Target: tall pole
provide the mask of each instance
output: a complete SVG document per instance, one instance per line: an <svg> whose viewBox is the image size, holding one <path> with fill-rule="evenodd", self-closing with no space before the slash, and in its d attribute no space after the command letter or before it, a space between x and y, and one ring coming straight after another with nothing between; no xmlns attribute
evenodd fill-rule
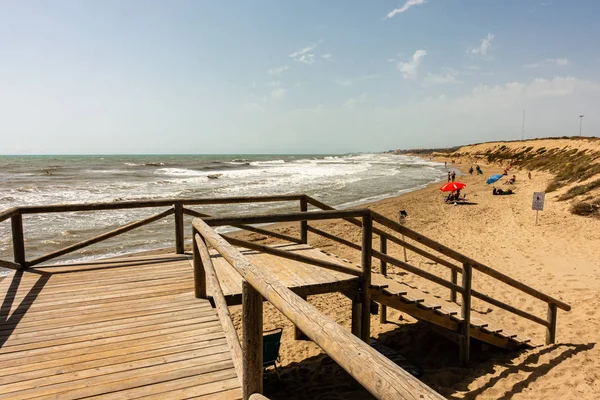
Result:
<svg viewBox="0 0 600 400"><path fill-rule="evenodd" d="M525 121L525 109L523 109L523 113L522 130L522 136L521 140L524 140Z"/></svg>
<svg viewBox="0 0 600 400"><path fill-rule="evenodd" d="M582 120L584 116L585 115L581 115L579 116L580 118L580 125L579 136L582 136Z"/></svg>

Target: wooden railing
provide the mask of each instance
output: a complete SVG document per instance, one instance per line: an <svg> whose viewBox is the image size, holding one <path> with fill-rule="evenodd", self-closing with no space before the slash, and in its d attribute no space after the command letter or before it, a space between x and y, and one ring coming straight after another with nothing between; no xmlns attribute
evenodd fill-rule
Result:
<svg viewBox="0 0 600 400"><path fill-rule="evenodd" d="M369 284L372 258L380 260L380 272L385 275L388 265L393 265L450 289L450 300L455 301L459 293L462 299L463 335L468 338L471 296L544 326L546 330L546 343L554 343L556 336L557 309L570 311L569 305L451 249L400 224L377 213L365 210L337 210L309 196L298 194L293 195L237 197L194 199L167 199L123 202L34 206L19 207L6 210L0 213L0 222L11 220L14 261L0 260L0 267L18 269L30 267L116 236L167 217L174 214L175 230L175 251L181 255L184 251L183 215L203 218L212 225L228 225L295 243L307 243L309 232L328 238L362 252L362 268L353 268L346 265L320 260L229 237L226 239L232 244L359 276L363 279L363 288L361 301L363 325L360 329L360 336L366 338L368 331ZM31 260L26 259L26 241L23 234L23 217L32 214L165 207L170 207L162 212ZM471 287L473 269L547 303L548 310L546 319L537 316L493 298ZM230 217L213 217L186 207L202 205L275 202L290 202L299 202L299 212L295 213ZM387 249L389 243L395 243L450 270L450 281L390 256ZM341 218L361 228L363 233L362 244L354 243L309 225L309 221L330 218ZM300 221L299 238L250 225L255 224ZM372 235L379 235L381 246L379 250L372 249ZM468 340L466 340L465 349L461 353L464 360L468 360ZM196 285L196 295L206 296L201 285ZM206 276L196 276L196 282L206 281ZM386 310L382 307L381 320L386 321ZM321 210L307 212L309 204ZM458 273L462 273L462 283L458 283ZM373 223L380 224L383 228L375 227ZM415 242L410 244L406 238Z"/></svg>
<svg viewBox="0 0 600 400"><path fill-rule="evenodd" d="M70 204L16 207L0 212L0 223L10 218L11 224L13 251L13 261L0 260L0 267L15 269L27 268L59 257L152 223L174 214L175 236L175 250L177 254L184 254L184 234L183 215L195 216L206 215L184 206L278 202L299 202L301 210L306 208L305 196L301 194L292 194L290 195L230 197L216 198L186 199L167 199L102 203ZM121 227L39 257L30 260L26 259L25 239L23 229L23 217L27 215L36 214L129 209L152 208L169 206L167 210L141 220L127 224ZM235 226L238 228L269 235L282 239L302 244L302 238L296 238L252 226Z"/></svg>
<svg viewBox="0 0 600 400"><path fill-rule="evenodd" d="M275 275L254 265L224 238L215 232L210 226L289 221L310 221L334 218L361 218L363 225L363 247L367 249L362 260L363 302L367 308L363 315L363 327L368 325L369 315L368 308L370 303L368 296L369 291L371 259L368 249L372 238L370 228L371 216L368 210L328 211L280 215L266 215L247 217L197 218L193 219L194 270L205 270L195 274L212 276L214 270L210 258L202 255L206 250L205 240L241 275L243 282L242 350L243 354L242 365L242 385L244 399L260 399L265 398L255 393L262 393L262 308L263 298L268 301L292 322L344 369L378 399L442 399L438 394L369 346L369 331L362 330L362 341L339 325L282 284ZM220 298L222 294L218 280L211 277L211 291ZM216 305L220 316L228 313L226 305L220 299ZM206 293L206 289L199 291Z"/></svg>
<svg viewBox="0 0 600 400"><path fill-rule="evenodd" d="M557 309L568 311L572 308L566 303L512 278L505 274L459 253L427 237L375 212L372 212L373 221L392 231L391 233L376 227L372 228L374 234L380 235L381 251L372 250L373 257L381 260L380 272L385 275L387 271L387 264L391 264L446 287L450 289L450 301L456 301L456 293L460 293L462 297L463 336L467 342L465 350L460 352L464 359L468 361L468 327L470 323L470 311L471 297L477 298L495 306L544 326L546 330L546 344L555 343L556 332ZM472 288L472 270L483 273L512 287L547 303L547 320L500 301ZM388 241L394 242L415 253L450 269L451 273L449 281L415 267L409 264L386 255ZM451 262L403 240L393 235L394 231L405 236L438 253L462 264L462 268ZM362 250L361 246L337 237L321 230L308 226L309 231L346 245L357 250ZM307 202L320 210L334 210L336 209L306 195ZM362 221L355 218L343 218L358 227L362 227ZM462 284L458 285L458 273L462 273ZM383 309L381 319L385 321L385 309Z"/></svg>

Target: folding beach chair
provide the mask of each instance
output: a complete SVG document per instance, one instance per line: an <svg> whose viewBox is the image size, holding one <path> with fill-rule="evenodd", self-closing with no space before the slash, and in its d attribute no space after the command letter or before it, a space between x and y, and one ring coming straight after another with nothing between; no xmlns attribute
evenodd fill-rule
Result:
<svg viewBox="0 0 600 400"><path fill-rule="evenodd" d="M278 379L281 379L278 371L276 363L280 361L279 353L280 345L281 338L283 330L282 328L277 328L263 334L263 368L265 369L270 366L274 366Z"/></svg>

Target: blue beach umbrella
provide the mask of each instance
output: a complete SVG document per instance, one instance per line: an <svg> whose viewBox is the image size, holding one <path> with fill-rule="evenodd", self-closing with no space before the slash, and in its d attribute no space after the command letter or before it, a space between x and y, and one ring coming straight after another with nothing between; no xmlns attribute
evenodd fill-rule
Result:
<svg viewBox="0 0 600 400"><path fill-rule="evenodd" d="M487 184L491 184L499 180L504 175L500 174L496 174L489 177L486 182Z"/></svg>

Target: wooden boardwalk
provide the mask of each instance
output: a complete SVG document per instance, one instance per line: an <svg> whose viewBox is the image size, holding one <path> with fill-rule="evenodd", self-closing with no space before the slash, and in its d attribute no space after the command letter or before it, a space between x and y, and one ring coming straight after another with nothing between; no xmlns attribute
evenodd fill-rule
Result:
<svg viewBox="0 0 600 400"><path fill-rule="evenodd" d="M41 267L13 273L0 284L0 399L19 399L40 398L73 399L86 397L120 399L147 398L167 399L190 398L241 399L241 389L221 325L209 301L194 298L192 269L186 255L165 256L139 257L66 266Z"/></svg>
<svg viewBox="0 0 600 400"><path fill-rule="evenodd" d="M463 321L460 305L423 291L418 288L373 272L371 288L373 300L379 303L406 313L437 326L451 333L460 333L460 325ZM274 256L256 251L245 250L241 252L253 263L259 267L276 275L282 283L301 296L334 292L355 291L359 289L360 278L349 274ZM480 318L472 316L470 323L471 337L499 347L513 349L523 346L534 347L529 338L519 337L516 333L489 324ZM241 304L242 277L219 255L212 251L212 259L226 299L229 305ZM273 245L273 247L321 260L358 268L349 261L304 244ZM209 287L209 299L211 294Z"/></svg>
<svg viewBox="0 0 600 400"><path fill-rule="evenodd" d="M279 281L297 294L303 296L359 289L360 278L353 275L335 271L321 267L307 264L299 261L283 258L251 250L241 250L242 254L251 262L261 269L269 272L278 277ZM241 304L242 284L242 278L225 259L212 249L211 257L228 305L236 305ZM318 249L305 244L286 244L271 246L277 249L294 253L324 261L339 263L337 258ZM209 298L213 296L209 287L208 292Z"/></svg>
<svg viewBox="0 0 600 400"><path fill-rule="evenodd" d="M37 267L15 272L0 283L0 399L18 399L41 398L74 399L86 397L120 399L147 398L165 399L196 398L240 399L243 395L222 326L209 301L194 298L194 279L190 256L169 254L160 256L144 256L63 266ZM445 332L460 333L460 306L379 274L372 273L372 300L433 324ZM242 250L243 254L256 266L277 276L280 282L301 296L339 291L352 293L360 289L360 277L251 250ZM529 340L493 327L478 318L471 318L471 337L502 347L511 348L530 345ZM241 304L242 278L220 255L213 252L212 259L228 304ZM320 260L340 264L358 270L352 263L307 245L290 244L273 247Z"/></svg>

